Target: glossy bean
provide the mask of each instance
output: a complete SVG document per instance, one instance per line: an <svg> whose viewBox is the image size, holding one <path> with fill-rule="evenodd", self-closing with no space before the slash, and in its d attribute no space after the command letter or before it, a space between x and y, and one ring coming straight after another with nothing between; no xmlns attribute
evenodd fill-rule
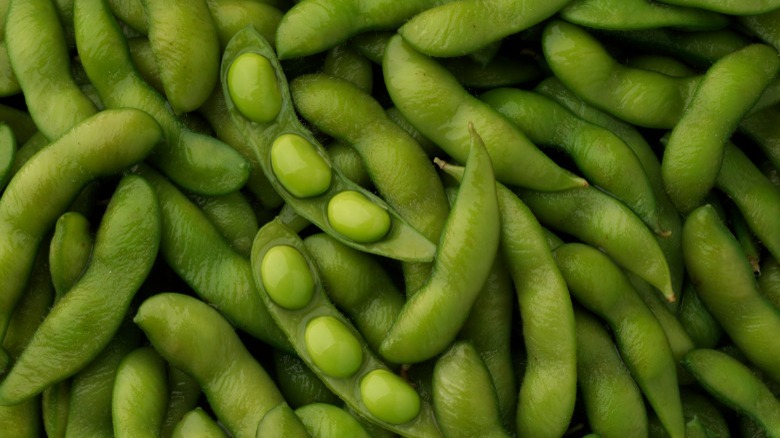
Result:
<svg viewBox="0 0 780 438"><path fill-rule="evenodd" d="M266 412L283 400L274 382L259 363L253 358L239 339L233 328L217 311L201 301L185 295L173 293L160 293L146 299L139 308L133 320L145 333L152 345L167 362L193 377L200 385L216 416L235 437L254 437L258 422Z"/></svg>
<svg viewBox="0 0 780 438"><path fill-rule="evenodd" d="M780 342L772 334L780 330L780 313L759 291L753 272L736 239L718 217L713 207L706 205L697 209L687 217L683 230L683 244L686 267L701 299L735 344L744 352L748 359L765 372L772 379L780 382Z"/></svg>

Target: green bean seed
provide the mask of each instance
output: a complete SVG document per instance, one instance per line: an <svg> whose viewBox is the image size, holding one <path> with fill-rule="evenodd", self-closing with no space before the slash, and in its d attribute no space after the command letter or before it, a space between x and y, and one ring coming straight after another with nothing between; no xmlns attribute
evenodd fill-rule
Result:
<svg viewBox="0 0 780 438"><path fill-rule="evenodd" d="M372 202L358 191L344 191L335 195L329 202L327 208L328 221L337 232L355 241L362 243L370 243L382 239L389 231L391 224L391 220L388 212Z"/></svg>
<svg viewBox="0 0 780 438"><path fill-rule="evenodd" d="M311 357L314 364L327 374L334 377L348 377L353 375L362 364L362 353L360 344L353 334L337 319L327 316L321 316L307 322L304 336L307 352Z"/></svg>
<svg viewBox="0 0 780 438"><path fill-rule="evenodd" d="M374 415L383 421L394 424L402 424L412 420L420 413L420 399L418 393L406 382L398 376L386 370L378 369L365 374L360 381L360 395L367 409Z"/></svg>
<svg viewBox="0 0 780 438"><path fill-rule="evenodd" d="M301 254L293 248L288 246L277 246L268 251L263 259L260 269L264 287L273 301L284 308L295 310L306 306L312 297L314 289L314 282L305 260Z"/></svg>
<svg viewBox="0 0 780 438"><path fill-rule="evenodd" d="M284 187L296 197L305 198L321 195L330 188L332 177L332 172L327 162L316 152L315 148L307 139L295 134L283 134L275 139L271 148L271 165L275 176Z"/></svg>
<svg viewBox="0 0 780 438"><path fill-rule="evenodd" d="M275 76L274 70L267 58L255 53L244 53L236 58L228 70L228 89L236 106L248 119L260 123L266 123L276 118L281 108L281 96Z"/></svg>

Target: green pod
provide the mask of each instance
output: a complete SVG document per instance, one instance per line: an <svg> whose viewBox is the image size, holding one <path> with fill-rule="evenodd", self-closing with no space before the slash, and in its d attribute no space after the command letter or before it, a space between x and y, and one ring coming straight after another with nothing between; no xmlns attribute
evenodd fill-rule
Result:
<svg viewBox="0 0 780 438"><path fill-rule="evenodd" d="M148 36L159 70L166 97L175 113L179 114L196 110L208 97L218 81L220 47L216 28L205 0L190 1L185 4L170 0L142 0L147 19Z"/></svg>
<svg viewBox="0 0 780 438"><path fill-rule="evenodd" d="M667 6L644 0L615 1L611 0L577 0L564 7L560 12L561 18L572 23L592 28L622 30L648 29L670 27L694 31L718 29L729 26L728 17L709 11L704 11L693 8Z"/></svg>
<svg viewBox="0 0 780 438"><path fill-rule="evenodd" d="M26 143L32 136L38 132L38 129L29 113L4 104L0 104L0 120L11 127L15 138L19 145ZM2 2L7 6L10 2L6 1ZM2 11L0 8L0 17L2 17Z"/></svg>
<svg viewBox="0 0 780 438"><path fill-rule="evenodd" d="M168 180L148 166L138 166L133 170L148 180L156 192L161 207L162 227L160 253L169 266L204 300L221 312L235 327L277 347L289 350L288 344L256 294L249 261L231 247L201 209L191 201Z"/></svg>
<svg viewBox="0 0 780 438"><path fill-rule="evenodd" d="M539 94L518 89L503 88L491 90L481 95L480 99L498 111L518 126L536 144L557 146L570 155L589 183L598 186L622 201L632 209L656 234L663 235L669 232L660 228L659 218L654 193L648 178L645 174L642 164L632 150L618 137L608 130L580 118L553 100Z"/></svg>
<svg viewBox="0 0 780 438"><path fill-rule="evenodd" d="M0 192L1 194L6 184L12 175L12 171L16 153L17 143L12 128L3 122L0 126Z"/></svg>
<svg viewBox="0 0 780 438"><path fill-rule="evenodd" d="M326 152L307 129L301 125L293 107L285 76L271 46L254 30L247 28L235 35L225 52L222 68L223 90L228 108L234 121L254 149L266 176L283 199L301 215L329 234L340 237L343 242L360 250L406 261L431 261L435 252L435 245L414 229L381 199L361 189L331 167ZM265 59L271 64L282 99L281 110L274 120L267 123L252 122L241 114L235 106L231 95L227 72L235 59L243 55L249 55ZM334 196L346 192L358 193L365 197L368 204L387 213L390 223L386 234L375 242L360 242L337 232L327 212L330 201ZM302 152L308 166L317 170L320 176L329 175L330 184L318 179L315 193L321 193L308 197L298 197L285 187L276 175L272 159L275 143L278 147L278 157L280 161L296 159L295 152ZM304 172L301 176L293 176L286 181L312 190L310 182L311 172ZM280 138L290 138L290 141L276 141Z"/></svg>
<svg viewBox="0 0 780 438"><path fill-rule="evenodd" d="M228 242L233 250L247 258L250 254L252 240L259 229L257 218L252 207L246 197L240 192L234 192L226 195L214 196L192 195L191 199L199 206Z"/></svg>
<svg viewBox="0 0 780 438"><path fill-rule="evenodd" d="M107 0L108 5L112 13L123 23L129 26L140 34L145 36L148 32L148 27L145 9L141 0Z"/></svg>
<svg viewBox="0 0 780 438"><path fill-rule="evenodd" d="M491 161L484 144L472 125L468 125L471 135L470 151L456 199L442 231L435 261L428 281L406 301L398 317L380 346L380 354L389 360L398 363L413 363L428 359L443 351L453 340L462 326L488 275L497 251L500 231L500 222L496 186Z"/></svg>
<svg viewBox="0 0 780 438"><path fill-rule="evenodd" d="M744 118L739 125L739 131L753 141L753 142L764 154L775 167L780 166L780 127L777 126L780 121L780 106L774 105L751 114Z"/></svg>
<svg viewBox="0 0 780 438"><path fill-rule="evenodd" d="M537 62L528 56L512 56L500 53L484 64L474 61L470 57L444 58L439 60L443 66L449 70L461 85L468 88L488 89L505 86L513 86L533 81L542 77L543 73Z"/></svg>
<svg viewBox="0 0 780 438"><path fill-rule="evenodd" d="M503 429L496 391L489 372L484 362L474 347L469 343L460 341L455 343L437 359L434 369L432 387L434 412L443 434L448 437L471 437L475 436L492 437L506 437L511 436Z"/></svg>
<svg viewBox="0 0 780 438"><path fill-rule="evenodd" d="M123 358L137 347L141 339L141 332L134 326L126 321L105 349L86 367L78 373L71 379L67 421L65 427L65 437L113 437L113 427L111 405L114 384L118 367Z"/></svg>
<svg viewBox="0 0 780 438"><path fill-rule="evenodd" d="M389 39L397 32L389 31L375 31L360 33L349 39L349 44L359 53L376 64L381 64L385 48Z"/></svg>
<svg viewBox="0 0 780 438"><path fill-rule="evenodd" d="M680 60L674 57L670 56L650 54L641 54L630 57L626 61L626 65L630 67L639 68L653 71L675 77L684 77L696 75L696 71Z"/></svg>
<svg viewBox="0 0 780 438"><path fill-rule="evenodd" d="M780 27L778 24L780 17L780 8L775 10L766 12L759 14L754 14L737 17L737 21L754 35L779 50L780 50Z"/></svg>
<svg viewBox="0 0 780 438"><path fill-rule="evenodd" d="M290 407L295 408L314 403L326 403L336 405L340 404L340 399L327 387L304 361L296 355L278 350L274 350L272 356L275 372L274 378L279 388Z"/></svg>
<svg viewBox="0 0 780 438"><path fill-rule="evenodd" d="M47 437L56 438L64 438L65 435L68 417L70 392L70 379L66 379L51 386L44 391L41 396L41 415L45 433Z"/></svg>
<svg viewBox="0 0 780 438"><path fill-rule="evenodd" d="M175 115L161 95L153 90L140 76L133 65L126 40L107 6L103 0L78 0L73 2L78 54L88 76L107 108L129 107L141 109L154 117L162 129L166 142L157 147L149 159L180 186L197 193L214 195L232 192L243 186L247 180L250 169L249 163L238 153L217 139L191 131Z"/></svg>
<svg viewBox="0 0 780 438"><path fill-rule="evenodd" d="M744 253L751 265L755 274L760 276L760 251L759 244L749 227L744 217L734 204L726 204L727 220ZM755 168L756 174L763 176L757 168Z"/></svg>
<svg viewBox="0 0 780 438"><path fill-rule="evenodd" d="M161 137L159 129L152 118L140 111L131 109L102 111L83 122L29 160L14 176L0 199L0 235L6 243L0 250L0 275L4 280L0 290L0 333L4 334L11 312L23 289L44 233L50 228L87 183L93 179L118 173L146 157Z"/></svg>
<svg viewBox="0 0 780 438"><path fill-rule="evenodd" d="M619 137L626 145L630 147L641 163L653 189L659 216L660 228L669 231L668 235L655 237L666 258L672 280L673 289L678 291L682 287L684 266L682 257L680 232L682 228L682 222L679 214L666 193L662 179L660 162L655 152L636 128L588 104L566 87L556 77L550 77L542 82L533 90L554 99L582 118L609 130Z"/></svg>
<svg viewBox="0 0 780 438"><path fill-rule="evenodd" d="M168 364L167 379L169 391L165 416L162 423L161 430L161 437L167 438L172 436L173 430L182 419L184 415L196 408L201 394L201 390L200 386L196 380L184 372Z"/></svg>
<svg viewBox="0 0 780 438"><path fill-rule="evenodd" d="M168 387L165 362L151 347L141 347L131 352L122 360L117 369L113 390L111 407L114 431L114 437L156 437L160 434L167 403Z"/></svg>
<svg viewBox="0 0 780 438"><path fill-rule="evenodd" d="M329 388L349 406L365 418L385 428L407 436L440 436L430 405L419 402L419 396L402 380L390 372L385 364L376 357L351 323L329 302L315 264L301 239L277 220L273 220L261 228L254 242L251 261L256 284L263 300L274 319L287 336L299 356L306 364ZM276 269L297 277L302 276L310 277L313 282L314 290L310 300L304 307L291 310L278 305L265 290L265 278L261 275L261 265L267 264L266 253L280 246L288 246L299 252L306 262L309 272L297 270L291 271L285 266L277 265ZM361 387L369 377L378 372L386 373L390 376L380 376L378 384L388 380L396 384L402 383L398 390L385 389L381 396L371 391L364 391ZM377 409L375 403L389 403L391 408ZM408 404L407 395L418 399L415 406ZM313 332L312 323L322 328L321 332ZM397 412L403 413L401 419L391 414ZM316 343L310 342L316 338L321 342ZM309 350L316 345L316 351Z"/></svg>
<svg viewBox="0 0 780 438"><path fill-rule="evenodd" d="M76 373L90 362L109 342L118 329L133 297L145 279L155 261L160 239L160 214L155 195L149 184L139 176L124 177L111 199L96 235L94 253L82 277L48 314L0 385L0 400L4 404L15 404L39 393L52 384Z"/></svg>
<svg viewBox="0 0 780 438"><path fill-rule="evenodd" d="M256 434L256 438L275 437L304 438L311 437L304 424L293 409L286 403L281 403L273 408L263 417L258 425Z"/></svg>
<svg viewBox="0 0 780 438"><path fill-rule="evenodd" d="M306 432L313 438L341 437L370 438L371 435L364 429L358 420L346 411L336 406L322 403L315 403L297 408L294 412L304 427Z"/></svg>
<svg viewBox="0 0 780 438"><path fill-rule="evenodd" d="M412 125L398 109L394 106L386 109L386 113L388 117L410 135L423 149L430 158L441 152L441 149Z"/></svg>
<svg viewBox="0 0 780 438"><path fill-rule="evenodd" d="M6 19L10 5L10 0L6 0L0 3L0 96L9 96L17 94L21 91L19 84L10 62L5 41L5 26Z"/></svg>
<svg viewBox="0 0 780 438"><path fill-rule="evenodd" d="M676 313L678 319L695 344L697 348L714 348L718 343L722 337L723 331L720 325L701 301L694 287L690 281L686 281L682 287L680 303Z"/></svg>
<svg viewBox="0 0 780 438"><path fill-rule="evenodd" d="M605 438L630 436L637 437L648 436L648 419L641 392L620 356L610 335L602 324L596 317L580 308L575 308L576 335L577 343L577 378L589 425L594 432Z"/></svg>
<svg viewBox="0 0 780 438"><path fill-rule="evenodd" d="M210 438L227 438L228 436L218 423L213 420L202 408L198 407L186 413L176 425L171 434L171 438L185 438L189 437ZM285 435L275 435L278 436L287 436Z"/></svg>
<svg viewBox="0 0 780 438"><path fill-rule="evenodd" d="M674 78L654 72L626 67L618 63L605 49L602 44L586 31L576 25L557 20L547 23L542 39L545 58L554 74L585 101L625 121L642 127L659 128L672 128L682 116L683 109L699 80L699 77L685 78Z"/></svg>
<svg viewBox="0 0 780 438"><path fill-rule="evenodd" d="M545 155L516 127L497 112L467 92L457 81L453 75L435 60L416 51L399 36L394 36L388 44L382 62L386 86L396 108L424 135L432 140L456 161L464 164L468 154L469 135L468 126L471 122L482 137L494 165L496 177L501 183L542 190L560 190L586 185L584 180L561 168Z"/></svg>
<svg viewBox="0 0 780 438"><path fill-rule="evenodd" d="M582 241L602 249L622 267L634 273L659 290L667 301L676 301L675 292L672 287L669 269L665 257L651 231L630 209L612 197L594 188L587 187L567 191L542 193L522 190L518 192L520 199L524 201L542 225L573 235Z"/></svg>
<svg viewBox="0 0 780 438"><path fill-rule="evenodd" d="M373 351L378 351L381 343L403 307L405 298L379 261L345 245L323 232L306 237L303 241L310 255L316 263L327 295L351 320Z"/></svg>
<svg viewBox="0 0 780 438"><path fill-rule="evenodd" d="M246 0L205 0L211 14L218 34L221 52L225 49L230 39L238 32L246 26L251 25L265 38L273 45L275 42L276 32L283 14L277 7L269 2Z"/></svg>
<svg viewBox="0 0 780 438"><path fill-rule="evenodd" d="M528 29L554 15L572 0L525 0L519 1L497 0L480 1L472 0L459 0L446 3L418 14L398 29L399 33L417 50L430 56L443 57L459 56L471 53L512 34Z"/></svg>
<svg viewBox="0 0 780 438"><path fill-rule="evenodd" d="M415 141L387 117L385 111L375 99L347 81L322 74L300 76L291 82L290 89L297 112L320 130L342 142L349 144L358 152L374 186L382 197L400 216L432 242L438 241L449 211L448 205L441 181L426 154ZM428 277L430 266L404 266L407 289L413 291L420 287Z"/></svg>
<svg viewBox="0 0 780 438"><path fill-rule="evenodd" d="M339 169L343 175L363 188L369 190L373 188L373 184L360 155L352 146L339 141L333 141L326 146L327 152L335 168Z"/></svg>
<svg viewBox="0 0 780 438"><path fill-rule="evenodd" d="M276 51L281 59L301 57L321 52L334 47L353 36L369 30L390 30L395 29L411 17L428 8L442 2L442 0L403 0L376 4L362 0L341 0L334 2L319 0L305 0L297 4L284 14L277 31Z"/></svg>
<svg viewBox="0 0 780 438"><path fill-rule="evenodd" d="M78 280L88 265L94 245L94 238L90 230L90 224L87 218L80 213L69 211L60 216L57 220L52 238L49 247L49 264L52 281L56 294L55 302L59 300Z"/></svg>
<svg viewBox="0 0 780 438"><path fill-rule="evenodd" d="M159 93L164 93L164 87L161 79L160 72L151 45L148 38L143 36L127 38L127 43L134 67L136 68L141 77Z"/></svg>
<svg viewBox="0 0 780 438"><path fill-rule="evenodd" d="M753 15L765 13L780 8L780 1L776 0L660 0L665 4L709 10L731 15Z"/></svg>
<svg viewBox="0 0 780 438"><path fill-rule="evenodd" d="M780 428L780 402L760 379L754 375L748 367L725 353L715 350L699 349L691 352L683 359L683 364L697 379L707 392L713 395L720 401L733 409L745 414L762 426L770 437L776 436Z"/></svg>
<svg viewBox="0 0 780 438"><path fill-rule="evenodd" d="M569 292L552 256L548 241L541 226L526 205L506 187L497 183L497 195L501 220L500 253L504 258L513 281L519 305L527 362L522 376L517 406L516 428L519 436L556 436L564 434L573 414L576 395L576 352L572 306ZM445 172L459 180L463 177L463 169L446 164L439 164Z"/></svg>
<svg viewBox="0 0 780 438"><path fill-rule="evenodd" d="M264 414L283 400L274 382L259 363L254 359L241 342L233 328L217 311L203 302L185 295L173 293L161 293L146 299L139 308L133 320L145 333L152 345L166 361L194 378L199 384L217 418L235 437L254 437L257 425Z"/></svg>
<svg viewBox="0 0 780 438"><path fill-rule="evenodd" d="M70 55L54 2L45 0L37 0L23 1L15 0L10 2L5 32L8 55L25 97L28 109L39 130L51 141L57 139L74 126L97 112L93 103L83 94L73 78L70 68Z"/></svg>
<svg viewBox="0 0 780 438"><path fill-rule="evenodd" d="M721 411L717 402L710 397L699 392L689 389L681 389L681 400L686 420L698 419L709 437L718 438L728 438L730 435L729 426Z"/></svg>
<svg viewBox="0 0 780 438"><path fill-rule="evenodd" d="M722 161L726 142L749 109L754 105L770 81L780 69L780 59L775 49L762 44L753 44L723 57L707 70L681 117L672 130L663 154L662 165L663 182L670 197L680 212L688 213L698 206L715 183ZM728 111L723 110L727 102ZM744 78L752 78L748 83Z"/></svg>
<svg viewBox="0 0 780 438"><path fill-rule="evenodd" d="M686 219L683 231L683 244L686 267L700 298L731 339L745 354L748 359L775 381L780 381L780 342L776 342L773 334L780 330L780 312L760 293L751 267L735 238L718 217L713 207L706 205L695 210Z"/></svg>
<svg viewBox="0 0 780 438"><path fill-rule="evenodd" d="M556 261L574 299L606 321L613 331L618 349L628 368L669 435L673 437L683 437L685 428L673 355L663 329L653 314L641 300L620 268L599 250L580 243L569 243L561 246L554 251Z"/></svg>
<svg viewBox="0 0 780 438"><path fill-rule="evenodd" d="M487 366L497 397L503 426L507 430L512 430L515 426L517 407L518 390L513 368L511 347L512 343L514 290L512 279L503 257L497 256L483 287L474 303L467 319L457 337L471 343Z"/></svg>
<svg viewBox="0 0 780 438"><path fill-rule="evenodd" d="M753 233L774 258L780 258L780 229L777 225L777 219L780 214L780 193L774 185L742 151L731 143L727 143L723 155L723 161L720 167L715 183L716 187L728 195L737 207L744 218L748 226Z"/></svg>
<svg viewBox="0 0 780 438"><path fill-rule="evenodd" d="M217 86L208 100L198 109L198 113L206 119L215 131L217 137L240 153L250 164L251 168L246 187L265 208L278 208L283 201L263 172L258 159L255 155L253 150L233 121L227 108L222 88Z"/></svg>
<svg viewBox="0 0 780 438"><path fill-rule="evenodd" d="M780 262L779 264L775 258L770 257L762 260L760 272L761 274L758 278L758 282L761 292L780 310Z"/></svg>
<svg viewBox="0 0 780 438"><path fill-rule="evenodd" d="M324 73L331 76L343 79L353 84L366 93L370 94L373 87L373 68L371 61L361 55L349 45L343 44L329 50L325 58L323 68Z"/></svg>

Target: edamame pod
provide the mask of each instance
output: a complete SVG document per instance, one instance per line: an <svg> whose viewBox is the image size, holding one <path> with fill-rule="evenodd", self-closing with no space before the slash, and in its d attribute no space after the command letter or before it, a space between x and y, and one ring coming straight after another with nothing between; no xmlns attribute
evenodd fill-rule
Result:
<svg viewBox="0 0 780 438"><path fill-rule="evenodd" d="M277 31L276 51L281 59L300 57L321 52L336 46L352 36L368 30L394 29L414 15L444 0L397 0L389 2L374 2L362 0L340 0L336 1L306 0L298 3L285 13Z"/></svg>
<svg viewBox="0 0 780 438"><path fill-rule="evenodd" d="M683 109L699 81L699 77L687 78L674 78L654 72L644 70L628 68L618 63L605 49L602 44L586 31L576 25L553 19L545 28L542 41L545 58L554 74L568 87L589 103L623 120L642 127L659 128L673 128L682 115Z"/></svg>
<svg viewBox="0 0 780 438"><path fill-rule="evenodd" d="M417 15L399 28L399 33L417 50L430 56L445 57L464 55L478 50L507 36L529 28L552 16L572 0L521 0L517 1L497 0L458 0L432 8Z"/></svg>
<svg viewBox="0 0 780 438"><path fill-rule="evenodd" d="M469 136L468 125L470 121L481 135L492 160L497 180L507 185L531 188L538 190L560 190L587 185L584 180L561 168L545 155L515 126L486 104L467 93L451 74L433 59L416 51L399 36L394 36L387 45L382 63L386 86L396 108L418 129L458 162L465 163L468 153Z"/></svg>
<svg viewBox="0 0 780 438"><path fill-rule="evenodd" d="M763 427L770 437L777 437L780 432L780 403L764 383L754 375L748 367L725 353L716 350L704 349L698 349L687 354L682 363L697 379L708 392L714 395L724 404L749 416Z"/></svg>
<svg viewBox="0 0 780 438"><path fill-rule="evenodd" d="M444 435L448 437L470 437L474 436L493 437L506 437L510 435L502 428L496 391L485 363L470 343L461 341L455 343L437 359L434 369L432 386L434 411L439 425Z"/></svg>
<svg viewBox="0 0 780 438"><path fill-rule="evenodd" d="M294 353L289 353L278 350L272 352L275 374L274 379L288 404L293 408L299 407L313 403L327 403L335 405L340 404L340 398L332 392L306 363Z"/></svg>
<svg viewBox="0 0 780 438"><path fill-rule="evenodd" d="M201 389L197 381L184 372L172 366L168 365L167 378L169 393L167 405L161 429L161 437L166 438L171 436L173 430L182 419L184 415L192 410L197 406L201 393Z"/></svg>
<svg viewBox="0 0 780 438"><path fill-rule="evenodd" d="M201 438L228 438L228 436L218 424L201 408L198 407L186 413L176 425L172 432L171 437L176 438L198 437ZM279 436L286 436L284 435L276 435Z"/></svg>
<svg viewBox="0 0 780 438"><path fill-rule="evenodd" d="M726 142L748 110L753 106L770 81L780 69L780 59L776 50L764 44L753 44L720 59L706 72L681 117L672 130L663 154L662 167L663 180L668 194L679 210L684 213L692 211L715 184L721 164ZM728 110L724 110L724 105L728 105ZM744 78L752 78L749 82Z"/></svg>
<svg viewBox="0 0 780 438"><path fill-rule="evenodd" d="M229 41L235 34L246 26L251 25L274 46L275 42L276 32L283 14L276 5L266 2L250 0L205 0L211 14L218 34L221 51L225 49Z"/></svg>
<svg viewBox="0 0 780 438"><path fill-rule="evenodd" d="M721 221L712 206L704 205L688 215L683 228L683 244L686 267L700 298L735 344L742 350L747 358L774 380L780 382L780 341L774 334L780 332L780 312L759 291L753 272L736 239Z"/></svg>
<svg viewBox="0 0 780 438"><path fill-rule="evenodd" d="M603 29L628 30L669 27L690 30L707 30L723 28L729 25L728 17L709 11L704 11L693 8L667 6L644 0L577 0L564 7L560 12L561 18L572 23L592 28Z"/></svg>
<svg viewBox="0 0 780 438"><path fill-rule="evenodd" d="M85 120L29 160L14 176L0 199L0 235L5 243L0 249L0 278L4 279L0 292L0 334L4 335L11 312L24 288L38 247L44 235L88 182L96 178L118 173L146 157L162 136L156 122L149 115L134 109L105 110Z"/></svg>
<svg viewBox="0 0 780 438"><path fill-rule="evenodd" d="M426 360L443 351L452 341L463 324L488 275L498 248L500 225L496 186L490 158L482 141L473 126L469 125L471 144L462 182L459 187L457 197L444 226L430 278L404 305L398 317L380 346L380 354L389 360L398 363L412 363Z"/></svg>
<svg viewBox="0 0 780 438"><path fill-rule="evenodd" d="M710 10L732 15L752 15L764 13L780 8L780 1L776 0L659 0L666 4Z"/></svg>
<svg viewBox="0 0 780 438"><path fill-rule="evenodd" d="M685 429L674 359L665 334L658 321L642 301L618 266L599 250L580 243L569 243L558 247L553 254L572 295L578 302L605 320L611 327L615 337L617 346L628 368L669 435L673 437L683 437Z"/></svg>
<svg viewBox="0 0 780 438"><path fill-rule="evenodd" d="M10 4L10 0L6 0L0 3L0 96L8 96L16 94L20 92L20 87L10 62L5 41L5 24Z"/></svg>
<svg viewBox="0 0 780 438"><path fill-rule="evenodd" d="M226 50L222 66L222 81L227 106L234 121L254 149L266 176L283 199L301 215L329 234L358 249L405 261L431 261L435 251L435 245L412 227L381 199L355 185L332 167L324 149L300 122L292 104L285 76L272 48L255 30L246 28L234 36ZM247 87L259 81L278 93L278 99L259 101ZM258 106L265 109L261 112L271 117L261 122L247 118L246 109ZM243 111L238 106L238 102L247 106ZM350 204L359 210L348 211ZM252 65L263 65L259 71ZM352 214L362 209L362 214Z"/></svg>
<svg viewBox="0 0 780 438"><path fill-rule="evenodd" d="M659 290L668 301L676 301L675 292L672 288L668 264L653 234L641 220L624 205L612 197L592 187L586 187L577 189L557 192L537 192L525 190L518 191L519 196L543 225L573 235L584 242L603 249L617 263L624 268L636 274Z"/></svg>
<svg viewBox="0 0 780 438"><path fill-rule="evenodd" d="M329 50L324 62L323 71L327 75L343 79L353 84L366 93L371 94L373 86L373 68L371 61L361 55L349 45L343 44Z"/></svg>
<svg viewBox="0 0 780 438"><path fill-rule="evenodd" d="M165 362L152 347L141 347L129 353L121 362L118 367L114 384L111 404L114 433L115 437L156 437L160 434L167 403L168 389Z"/></svg>
<svg viewBox="0 0 780 438"><path fill-rule="evenodd" d="M52 384L76 373L90 362L110 341L118 329L133 297L145 279L155 261L160 239L160 211L153 191L147 182L137 176L131 175L123 178L111 199L96 235L94 253L82 277L52 309L0 384L0 404L15 404L39 393Z"/></svg>
<svg viewBox="0 0 780 438"><path fill-rule="evenodd" d="M78 53L87 75L108 108L129 107L140 109L152 115L162 129L166 141L155 149L150 160L179 185L196 193L214 195L232 192L243 186L249 176L250 164L238 153L217 139L191 131L178 119L167 105L163 97L153 90L136 72L124 37L109 9L103 0L75 0L74 5L74 16Z"/></svg>
<svg viewBox="0 0 780 438"><path fill-rule="evenodd" d="M252 240L259 229L257 218L251 205L244 195L240 192L234 192L229 194L217 196L192 195L190 198L199 206L228 242L233 250L247 258L250 254Z"/></svg>
<svg viewBox="0 0 780 438"><path fill-rule="evenodd" d="M205 0L195 0L183 3L172 0L142 0L147 19L149 41L156 60L167 99L175 113L179 114L195 110L208 98L218 81L220 48L218 34Z"/></svg>
<svg viewBox="0 0 780 438"><path fill-rule="evenodd" d="M313 438L343 437L366 438L372 437L362 426L357 419L344 410L336 406L322 403L315 403L298 408L294 411L296 416L300 419L309 435Z"/></svg>
<svg viewBox="0 0 780 438"><path fill-rule="evenodd" d="M6 44L10 60L23 92L29 111L39 130L51 141L57 139L74 126L97 112L95 106L80 89L74 80L70 68L70 54L54 3L50 0L12 0L10 5L6 22Z"/></svg>
<svg viewBox="0 0 780 438"><path fill-rule="evenodd" d="M291 349L283 334L276 326L257 295L253 282L249 261L231 247L204 213L169 181L148 166L140 165L132 169L149 181L157 195L161 208L162 226L160 252L167 263L202 299L216 308L237 328L272 345L287 350Z"/></svg>
<svg viewBox="0 0 780 438"><path fill-rule="evenodd" d="M760 270L761 274L758 278L758 282L761 292L780 310L780 264L772 256L762 261Z"/></svg>
<svg viewBox="0 0 780 438"><path fill-rule="evenodd" d="M273 381L263 368L244 347L233 328L217 311L198 299L185 295L173 293L160 293L148 298L141 304L133 320L143 330L157 352L172 365L192 376L200 385L216 416L235 437L254 437L257 425L264 414L283 400Z"/></svg>
<svg viewBox="0 0 780 438"><path fill-rule="evenodd" d="M778 27L778 19L780 19L780 8L763 13L737 17L738 22L759 38L765 42L780 50L780 27Z"/></svg>
<svg viewBox="0 0 780 438"><path fill-rule="evenodd" d="M11 176L17 147L17 143L12 130L7 124L3 123L0 126L0 192L1 194Z"/></svg>
<svg viewBox="0 0 780 438"><path fill-rule="evenodd" d="M680 322L693 341L697 348L714 348L718 343L722 337L723 331L719 323L715 320L713 316L700 300L696 291L690 281L686 281L683 286L681 294L680 304L677 310L677 317Z"/></svg>
<svg viewBox="0 0 780 438"><path fill-rule="evenodd" d="M589 424L592 430L604 438L633 436L637 437L648 436L648 424L647 415L640 390L622 360L609 333L598 319L588 312L580 308L575 308L574 313L576 324L577 352L577 379Z"/></svg>
<svg viewBox="0 0 780 438"><path fill-rule="evenodd" d="M762 151L774 166L780 166L780 128L777 123L780 123L780 105L774 105L751 114L743 119L740 123L739 127L739 131L751 139L756 146Z"/></svg>
<svg viewBox="0 0 780 438"><path fill-rule="evenodd" d="M305 438L309 438L310 436L304 424L292 408L286 403L281 403L265 414L258 425L256 434L256 438L274 437Z"/></svg>
<svg viewBox="0 0 780 438"><path fill-rule="evenodd" d="M56 295L55 301L59 300L77 281L88 264L94 245L94 239L91 233L88 219L80 213L69 211L60 216L57 220L54 233L49 246L49 264L52 281Z"/></svg>
<svg viewBox="0 0 780 438"><path fill-rule="evenodd" d="M664 235L669 232L660 228L654 193L640 161L631 149L618 137L606 129L581 119L553 100L535 93L517 89L505 88L497 88L482 94L479 99L488 104L514 123L536 144L559 146L568 154L591 184L598 186L622 201L632 209L656 234Z"/></svg>

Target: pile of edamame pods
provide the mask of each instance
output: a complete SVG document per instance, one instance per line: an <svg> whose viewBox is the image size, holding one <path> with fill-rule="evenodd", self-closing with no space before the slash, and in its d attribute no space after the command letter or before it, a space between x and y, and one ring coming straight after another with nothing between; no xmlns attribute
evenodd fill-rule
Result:
<svg viewBox="0 0 780 438"><path fill-rule="evenodd" d="M780 437L780 0L0 0L0 435L7 437L604 437Z"/></svg>

